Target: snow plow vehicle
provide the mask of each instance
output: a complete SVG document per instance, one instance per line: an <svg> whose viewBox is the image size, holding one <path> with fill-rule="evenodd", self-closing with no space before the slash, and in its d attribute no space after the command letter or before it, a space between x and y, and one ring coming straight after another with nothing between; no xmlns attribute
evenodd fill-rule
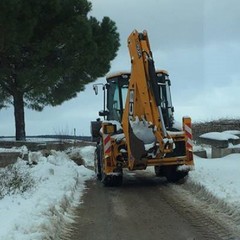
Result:
<svg viewBox="0 0 240 240"><path fill-rule="evenodd" d="M97 119L91 122L91 129L92 139L97 142L95 154L95 170L98 179L102 181L105 186L118 186L122 184L123 178L123 169L126 168L131 171L138 170L143 170L150 166L154 166L156 175L166 177L169 182L176 182L186 177L189 171L194 164L193 161L191 131L191 119L188 117L183 117L182 126L176 128L173 114L174 110L171 99L169 75L167 71L155 69L152 53L150 47L148 36L146 30L140 33L135 30L129 35L128 44L131 62L131 72L120 72L107 75L107 84L102 84L104 92L104 109L98 113L104 120ZM99 83L92 85L97 95Z"/></svg>

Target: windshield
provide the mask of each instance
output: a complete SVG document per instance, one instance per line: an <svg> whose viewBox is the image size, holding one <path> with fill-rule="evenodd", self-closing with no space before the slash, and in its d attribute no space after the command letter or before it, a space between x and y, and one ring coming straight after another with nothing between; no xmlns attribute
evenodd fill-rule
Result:
<svg viewBox="0 0 240 240"><path fill-rule="evenodd" d="M121 122L122 117L124 108L125 108L125 104L128 90L128 85L129 75L120 75L122 76L117 76L108 80L108 84L107 91L108 89L107 98L107 108L109 112L107 120L116 120L120 122Z"/></svg>
<svg viewBox="0 0 240 240"><path fill-rule="evenodd" d="M173 109L171 97L170 86L170 81L168 77L168 75L159 73L157 76L158 76L158 81L160 100L161 98L161 108L165 124L166 128L169 129L172 127L173 119Z"/></svg>

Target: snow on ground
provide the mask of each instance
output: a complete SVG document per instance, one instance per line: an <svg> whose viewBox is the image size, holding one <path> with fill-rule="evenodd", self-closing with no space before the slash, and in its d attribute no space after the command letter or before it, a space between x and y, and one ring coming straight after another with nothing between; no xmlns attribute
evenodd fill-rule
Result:
<svg viewBox="0 0 240 240"><path fill-rule="evenodd" d="M224 202L229 206L236 207L240 212L240 154L232 154L222 158L206 159L201 158L194 155L195 166L195 170L190 172L189 181L202 186L209 192L214 196Z"/></svg>
<svg viewBox="0 0 240 240"><path fill-rule="evenodd" d="M78 166L72 161L68 157L65 153L53 151L49 157L44 157L39 153L31 153L32 162L37 161L38 165L26 166L26 162L19 160L15 165L19 172L29 176L34 187L23 193L17 191L3 197L0 201L0 239L9 240L36 240L45 239L45 236L50 234L51 239L56 239L55 235L61 227L61 223L72 220L71 215L69 210L78 203L84 189L84 182L93 177L93 171L88 170L83 166ZM215 197L219 199L240 212L240 154L232 154L222 158L216 159L205 159L195 156L195 170L190 172L188 182L202 187ZM93 167L94 149L93 145L81 148L71 148L72 155L80 153L84 160L86 165Z"/></svg>
<svg viewBox="0 0 240 240"><path fill-rule="evenodd" d="M43 157L40 152L35 153L30 156L38 163L36 165L28 166L25 161L19 159L14 166L17 170L18 174L24 176L25 180L23 181L28 181L33 187L22 193L23 189L14 190L9 189L10 193L0 198L0 214L1 218L0 223L0 239L9 240L35 240L46 239L46 235L50 239L56 239L62 222L71 221L70 209L76 205L83 193L85 181L93 177L93 171L89 170L83 166L78 166L63 152L52 151L52 155L47 157ZM3 172L5 169L1 169L1 175Z"/></svg>
<svg viewBox="0 0 240 240"><path fill-rule="evenodd" d="M6 148L0 148L0 153L7 152L18 152L23 154L28 152L28 150L26 146L20 146L22 147L18 147Z"/></svg>
<svg viewBox="0 0 240 240"><path fill-rule="evenodd" d="M26 137L26 141L29 142L36 142L41 143L57 141L62 140L59 138L51 138L35 137L29 137L31 138ZM0 137L0 140L3 141L15 141L15 137Z"/></svg>

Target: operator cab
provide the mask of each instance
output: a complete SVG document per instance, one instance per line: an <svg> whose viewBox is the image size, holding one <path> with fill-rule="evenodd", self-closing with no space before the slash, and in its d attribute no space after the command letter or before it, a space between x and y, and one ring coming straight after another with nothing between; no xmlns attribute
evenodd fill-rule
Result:
<svg viewBox="0 0 240 240"><path fill-rule="evenodd" d="M109 74L106 79L107 81L107 108L109 112L107 116L107 120L115 120L119 122L121 122L125 105L128 89L129 80L130 76L130 72L119 72L117 73Z"/></svg>
<svg viewBox="0 0 240 240"><path fill-rule="evenodd" d="M108 120L115 120L121 122L125 105L127 95L128 91L128 87L130 76L130 72L118 72L107 75L106 79L107 83L105 86L104 90L107 89L107 102L106 107L108 111L100 112L100 116L106 116ZM157 70L156 72L158 87L159 85L159 94L161 101L161 107L163 115L164 122L167 129L170 130L172 127L174 118L173 117L174 107L173 109L171 97L170 88L171 83L169 77L168 72L163 70Z"/></svg>
<svg viewBox="0 0 240 240"><path fill-rule="evenodd" d="M156 71L156 72L159 89L159 94L161 101L161 107L163 115L163 117L166 129L168 130L172 129L174 120L173 111L174 113L174 108L172 104L171 93L170 91L171 81L170 81L168 72L163 70L160 70Z"/></svg>

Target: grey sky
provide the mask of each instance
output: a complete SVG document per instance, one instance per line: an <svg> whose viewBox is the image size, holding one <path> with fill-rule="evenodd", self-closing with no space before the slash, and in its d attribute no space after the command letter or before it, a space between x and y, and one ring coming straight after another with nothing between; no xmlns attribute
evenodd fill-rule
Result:
<svg viewBox="0 0 240 240"><path fill-rule="evenodd" d="M175 109L175 119L181 121L181 116L191 116L194 121L215 119L219 117L240 117L240 30L239 26L240 20L240 4L239 0L154 0L123 0L119 1L107 0L92 0L93 8L90 14L101 20L103 16L108 16L116 22L121 40L121 45L117 57L112 63L111 71L130 70L130 61L126 42L129 34L135 29L139 31L147 29L153 54L156 68L168 70L172 81L172 98ZM95 96L91 84L86 87L85 92L81 92L78 97L65 103L61 106L53 108L48 106L42 113L26 110L26 130L28 135L64 133L72 134L75 127L78 135L89 135L90 121L98 118L98 112L102 107L102 95ZM14 135L14 129L13 108L0 111L0 135ZM104 83L104 78L97 80Z"/></svg>

